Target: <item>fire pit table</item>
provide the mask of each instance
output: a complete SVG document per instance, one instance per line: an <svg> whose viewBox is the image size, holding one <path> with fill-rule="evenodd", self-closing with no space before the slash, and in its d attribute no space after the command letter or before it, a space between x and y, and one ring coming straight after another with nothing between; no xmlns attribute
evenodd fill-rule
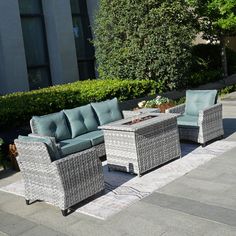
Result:
<svg viewBox="0 0 236 236"><path fill-rule="evenodd" d="M127 118L98 127L104 131L105 144L107 160L109 170L118 170L137 174L140 176L144 173L152 169L173 159L175 159L181 156L178 128L177 125L177 116L173 114L150 113L147 113L132 117Z"/></svg>

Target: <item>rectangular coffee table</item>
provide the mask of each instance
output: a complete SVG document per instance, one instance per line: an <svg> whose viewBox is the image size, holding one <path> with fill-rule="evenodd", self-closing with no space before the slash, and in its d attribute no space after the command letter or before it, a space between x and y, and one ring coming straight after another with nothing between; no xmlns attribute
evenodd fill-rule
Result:
<svg viewBox="0 0 236 236"><path fill-rule="evenodd" d="M132 117L127 118L98 127L104 131L105 144L108 167L111 170L118 170L137 174L140 176L147 171L152 169L171 160L181 156L178 128L176 115L159 113L146 113L138 116Z"/></svg>

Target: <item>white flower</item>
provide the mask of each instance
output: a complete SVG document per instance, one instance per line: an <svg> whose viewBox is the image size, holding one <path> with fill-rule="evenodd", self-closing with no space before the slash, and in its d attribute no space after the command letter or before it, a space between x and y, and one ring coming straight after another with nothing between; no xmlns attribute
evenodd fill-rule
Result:
<svg viewBox="0 0 236 236"><path fill-rule="evenodd" d="M161 99L161 96L157 96L156 99L157 100Z"/></svg>
<svg viewBox="0 0 236 236"><path fill-rule="evenodd" d="M143 108L145 106L146 102L145 100L140 102L139 101L138 106L139 108Z"/></svg>

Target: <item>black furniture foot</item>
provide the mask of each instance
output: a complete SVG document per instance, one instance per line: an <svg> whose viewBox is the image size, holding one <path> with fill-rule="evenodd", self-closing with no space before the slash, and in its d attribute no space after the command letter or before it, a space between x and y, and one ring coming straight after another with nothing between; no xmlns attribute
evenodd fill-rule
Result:
<svg viewBox="0 0 236 236"><path fill-rule="evenodd" d="M30 205L30 200L25 199L26 203L26 205Z"/></svg>
<svg viewBox="0 0 236 236"><path fill-rule="evenodd" d="M67 216L68 214L68 209L64 209L66 210L61 210L63 216Z"/></svg>

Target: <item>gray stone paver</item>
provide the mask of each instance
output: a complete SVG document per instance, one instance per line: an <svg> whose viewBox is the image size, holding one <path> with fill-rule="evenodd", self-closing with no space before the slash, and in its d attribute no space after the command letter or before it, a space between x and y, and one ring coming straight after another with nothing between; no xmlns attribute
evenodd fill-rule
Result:
<svg viewBox="0 0 236 236"><path fill-rule="evenodd" d="M15 215L0 211L0 231L2 231L4 233L14 236L14 235L18 235L36 226L37 224L34 223L21 217Z"/></svg>
<svg viewBox="0 0 236 236"><path fill-rule="evenodd" d="M66 235L59 232L53 230L40 225L39 225L19 235L22 236L33 236L31 235L36 236L64 236Z"/></svg>
<svg viewBox="0 0 236 236"><path fill-rule="evenodd" d="M136 235L188 236L186 235L207 236L227 236L236 235L235 217L236 207L236 160L235 156L236 150L232 150L221 156L192 171L186 175L174 181L148 197L138 202L116 215L105 221L100 220L87 216L75 213L67 217L63 217L58 209L42 202L38 202L30 206L26 206L23 198L11 194L0 192L0 236L13 235L67 235L104 236L108 235L117 236ZM236 102L223 101L224 105L223 107L225 138L227 140L236 141ZM15 173L11 172L4 176L0 172L0 187L15 181L20 178L20 173ZM236 100L236 94L229 98Z"/></svg>
<svg viewBox="0 0 236 236"><path fill-rule="evenodd" d="M192 215L196 216L217 222L235 227L236 229L236 210L233 210L228 208L224 208L219 206L207 204L197 201L179 197L167 195L168 194L157 193L157 192L153 194L144 199L144 201L151 203L158 206L183 212Z"/></svg>

